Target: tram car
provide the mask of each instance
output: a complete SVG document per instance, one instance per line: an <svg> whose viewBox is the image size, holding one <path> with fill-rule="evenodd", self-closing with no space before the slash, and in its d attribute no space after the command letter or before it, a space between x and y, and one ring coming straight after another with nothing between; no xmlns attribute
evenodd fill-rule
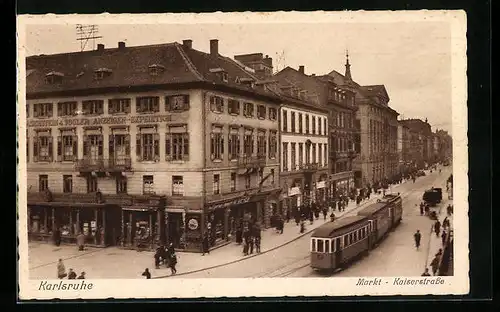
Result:
<svg viewBox="0 0 500 312"><path fill-rule="evenodd" d="M311 244L310 248L311 256L311 262L310 266L314 269L319 270L333 270L341 267L362 253L367 251L369 247L368 239L370 231L370 226L369 221L366 217L358 216L352 216L339 219L333 222L329 222L321 226L314 231L311 238Z"/></svg>

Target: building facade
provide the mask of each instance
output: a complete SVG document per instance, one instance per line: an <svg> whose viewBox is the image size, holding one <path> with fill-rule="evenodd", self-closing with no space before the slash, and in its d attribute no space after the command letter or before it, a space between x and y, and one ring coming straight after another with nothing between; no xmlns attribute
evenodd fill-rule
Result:
<svg viewBox="0 0 500 312"><path fill-rule="evenodd" d="M452 138L447 131L439 129L437 129L435 133L435 135L437 142L438 146L437 147L437 160L442 162L446 161L450 162L453 158L452 147Z"/></svg>
<svg viewBox="0 0 500 312"><path fill-rule="evenodd" d="M74 242L77 234L83 232L89 244L100 246L117 245L129 248L154 248L160 244L173 243L176 248L199 252L203 235L208 235L212 247L231 242L238 230L249 225L268 226L279 199L279 137L278 114L281 99L263 85L253 71L218 53L218 40L210 40L210 54L193 49L191 39L182 42L154 46L128 47L119 42L118 48L106 49L101 45L94 51L27 57L27 142L29 234L31 239L47 239L58 228L64 241Z"/></svg>
<svg viewBox="0 0 500 312"><path fill-rule="evenodd" d="M405 119L398 122L409 129L409 134L410 146L408 154L411 156L411 167L415 169L422 169L434 162L433 149L433 134L431 130L431 127L427 120L423 121L419 119Z"/></svg>
<svg viewBox="0 0 500 312"><path fill-rule="evenodd" d="M398 130L397 137L398 135L397 143L398 147L397 147L399 166L399 171L402 175L406 175L409 172L412 158L410 148L410 132L408 127L404 124L398 121Z"/></svg>

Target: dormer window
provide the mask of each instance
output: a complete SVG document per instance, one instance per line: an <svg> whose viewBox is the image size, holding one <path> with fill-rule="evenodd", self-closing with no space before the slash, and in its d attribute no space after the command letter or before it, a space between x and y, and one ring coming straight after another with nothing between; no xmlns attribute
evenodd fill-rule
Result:
<svg viewBox="0 0 500 312"><path fill-rule="evenodd" d="M62 83L62 82L64 75L63 73L52 71L54 72L48 72L50 73L46 74L46 82L49 84L57 84Z"/></svg>
<svg viewBox="0 0 500 312"><path fill-rule="evenodd" d="M224 82L228 82L228 75L226 71L224 69L220 68L211 68L209 71L212 73L216 74L218 78Z"/></svg>
<svg viewBox="0 0 500 312"><path fill-rule="evenodd" d="M163 73L165 69L166 68L162 65L158 64L153 64L148 67L149 68L149 72L151 76L157 76Z"/></svg>
<svg viewBox="0 0 500 312"><path fill-rule="evenodd" d="M253 88L254 88L255 84L255 80L251 78L240 78L239 80L241 84L242 84L248 87Z"/></svg>
<svg viewBox="0 0 500 312"><path fill-rule="evenodd" d="M111 75L112 74L112 70L107 68L100 68L94 71L94 79L97 80L101 80Z"/></svg>

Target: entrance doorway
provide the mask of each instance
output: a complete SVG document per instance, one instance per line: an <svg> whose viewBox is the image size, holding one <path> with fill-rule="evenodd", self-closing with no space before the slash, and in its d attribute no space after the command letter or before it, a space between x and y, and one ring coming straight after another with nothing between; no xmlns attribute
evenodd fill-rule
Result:
<svg viewBox="0 0 500 312"><path fill-rule="evenodd" d="M174 248L183 249L185 247L181 239L183 232L183 227L184 221L183 223L182 213L168 213L167 236L168 244L173 243Z"/></svg>

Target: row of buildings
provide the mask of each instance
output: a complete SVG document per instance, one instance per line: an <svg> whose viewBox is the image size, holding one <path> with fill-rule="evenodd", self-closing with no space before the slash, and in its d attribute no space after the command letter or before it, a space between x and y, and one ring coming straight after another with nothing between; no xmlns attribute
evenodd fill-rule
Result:
<svg viewBox="0 0 500 312"><path fill-rule="evenodd" d="M430 162L444 152L440 144L451 144L444 133L440 141L423 143L422 138L428 139L427 128L398 120L398 113L389 106L389 97L383 85L361 86L352 79L348 56L344 75L334 71L324 75L306 74L303 65L298 70L288 67L274 74L272 59L259 53L226 57L219 54L218 40L211 40L209 53L195 50L191 39L181 43L128 47L121 41L116 48L106 48L100 43L94 51L34 56L26 58L26 134L29 238L36 240L49 239L55 228L61 229L62 241L74 242L78 233L84 232L88 244L96 246L116 245L133 248L140 244L150 248L168 243L187 251L199 251L203 235L208 232L212 246L220 246L232 240L242 218L249 215L264 227L269 227L273 216L294 214L299 207L313 202L322 203L349 190L390 179L401 173L401 166L416 159Z"/></svg>

